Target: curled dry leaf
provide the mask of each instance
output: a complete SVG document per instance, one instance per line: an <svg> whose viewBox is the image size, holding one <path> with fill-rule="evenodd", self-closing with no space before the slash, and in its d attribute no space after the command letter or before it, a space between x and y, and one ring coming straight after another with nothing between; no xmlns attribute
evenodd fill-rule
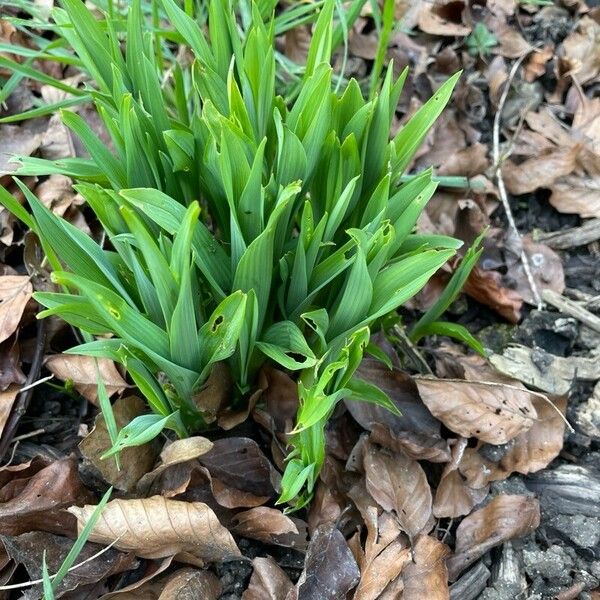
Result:
<svg viewBox="0 0 600 600"><path fill-rule="evenodd" d="M426 528L430 522L432 502L431 491L424 471L417 461L411 459L401 452L393 455L384 449L378 447L374 444L370 443L366 445L363 464L365 472L367 489L371 495L384 510L394 512L402 529L411 537L415 536Z"/></svg>
<svg viewBox="0 0 600 600"><path fill-rule="evenodd" d="M580 150L579 144L569 147L559 147L529 159L517 165L509 159L503 163L502 176L509 192L516 195L532 192L541 188L551 188L556 181L562 177L571 174L577 166L576 160Z"/></svg>
<svg viewBox="0 0 600 600"><path fill-rule="evenodd" d="M488 382L469 382L461 380L440 380L416 377L415 381L423 401L435 416L451 430L467 438L474 437L491 444L503 444L531 428L537 416L532 400L539 394L513 386Z"/></svg>
<svg viewBox="0 0 600 600"><path fill-rule="evenodd" d="M532 82L542 76L546 70L546 64L554 56L554 48L550 44L538 51L533 53L526 62L523 68L523 74L525 81Z"/></svg>
<svg viewBox="0 0 600 600"><path fill-rule="evenodd" d="M449 548L443 543L432 537L422 535L417 539L412 548L412 561L407 564L403 570L402 577L404 585L402 600L421 600L425 598L429 600L449 600L448 579L448 571L445 558L450 554Z"/></svg>
<svg viewBox="0 0 600 600"><path fill-rule="evenodd" d="M468 440L464 438L459 438L453 448L451 461L445 467L436 491L433 506L433 513L436 518L454 518L469 514L474 507L486 498L488 491L487 486L480 488L472 488L464 480L458 468L465 451Z"/></svg>
<svg viewBox="0 0 600 600"><path fill-rule="evenodd" d="M493 499L488 505L466 517L459 525L456 534L456 545L454 554L447 560L448 570L450 580L454 581L462 571L490 549L508 540L530 534L538 527L540 519L539 502L533 497L517 495L500 495Z"/></svg>
<svg viewBox="0 0 600 600"><path fill-rule="evenodd" d="M198 502L190 503L154 496L146 499L112 500L106 505L90 536L91 541L108 544L118 540L115 545L118 549L134 552L138 556L145 558L159 558L175 555L178 560L201 566L206 562L219 561L227 558L240 556L240 552L228 530L223 527L213 512L206 504ZM82 507L71 507L68 512L76 516L80 533L96 508L93 504Z"/></svg>
<svg viewBox="0 0 600 600"><path fill-rule="evenodd" d="M600 72L600 25L592 18L585 16L579 20L577 30L571 33L562 43L562 53L572 66L570 74L576 75L577 81L582 85L596 78Z"/></svg>
<svg viewBox="0 0 600 600"><path fill-rule="evenodd" d="M293 588L293 584L287 575L271 557L258 557L253 560L253 572L248 587L242 595L242 600L286 600L286 598Z"/></svg>
<svg viewBox="0 0 600 600"><path fill-rule="evenodd" d="M502 285L502 277L497 271L485 270L478 266L475 266L465 284L464 288L464 292L479 302L491 308L510 322L517 323L521 317L521 309L523 302L522 298L517 292Z"/></svg>
<svg viewBox="0 0 600 600"><path fill-rule="evenodd" d="M92 500L91 494L84 488L78 475L77 462L73 457L55 461L38 471L33 465L22 470L5 471L6 481L0 491L0 535L15 535L38 530L61 534L74 533L76 525L72 516L65 512L64 509L78 503L82 504Z"/></svg>
<svg viewBox="0 0 600 600"><path fill-rule="evenodd" d="M63 381L71 380L76 390L89 401L97 405L98 397L97 386L98 370L109 396L122 392L129 386L118 371L113 361L106 359L97 359L87 356L63 354L56 354L48 357L45 361L46 368L58 378ZM96 363L98 367L97 372Z"/></svg>
<svg viewBox="0 0 600 600"><path fill-rule="evenodd" d="M465 5L464 2L460 2L423 3L418 16L417 23L419 28L424 32L432 35L449 36L465 36L469 34L471 29L462 22L461 15Z"/></svg>
<svg viewBox="0 0 600 600"><path fill-rule="evenodd" d="M91 432L80 442L79 447L84 457L100 474L108 483L121 490L130 491L134 488L141 477L148 473L154 464L157 452L156 444L152 443L126 448L120 452L119 461L119 467L113 458L107 459L101 459L102 454L106 452L112 445L103 413L99 413L96 418L95 425ZM122 428L136 417L147 411L145 402L137 397L131 396L119 399L113 404L113 411L118 430Z"/></svg>
<svg viewBox="0 0 600 600"><path fill-rule="evenodd" d="M20 386L13 384L5 390L0 392L0 436L1 436L11 412L14 402L20 391Z"/></svg>
<svg viewBox="0 0 600 600"><path fill-rule="evenodd" d="M14 333L19 325L25 308L33 293L33 288L28 276L8 275L0 276L0 342L5 340Z"/></svg>
<svg viewBox="0 0 600 600"><path fill-rule="evenodd" d="M163 474L174 466L193 461L210 450L213 446L212 442L206 438L198 436L188 438L174 441L165 446L160 455L160 464L153 470L149 472L146 471L137 484L137 490L139 494L146 495L152 489L160 489L160 479ZM173 495L172 490L173 486L166 484L165 489L167 496Z"/></svg>
<svg viewBox="0 0 600 600"><path fill-rule="evenodd" d="M315 533L310 542L307 550L304 569L294 591L288 598L292 600L338 600L346 597L347 593L357 585L360 573L355 559L343 535L332 523L331 525L320 526Z"/></svg>

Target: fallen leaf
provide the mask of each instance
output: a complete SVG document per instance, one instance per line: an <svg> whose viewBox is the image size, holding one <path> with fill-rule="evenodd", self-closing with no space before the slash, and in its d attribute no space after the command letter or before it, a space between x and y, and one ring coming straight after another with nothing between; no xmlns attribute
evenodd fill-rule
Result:
<svg viewBox="0 0 600 600"><path fill-rule="evenodd" d="M526 81L532 82L542 76L546 71L546 65L550 59L554 56L554 49L550 44L541 49L531 54L531 55L524 65L523 70L523 76Z"/></svg>
<svg viewBox="0 0 600 600"><path fill-rule="evenodd" d="M155 587L153 585L161 574L165 572L171 566L174 557L170 556L160 561L148 561L144 575L136 581L116 591L104 595L98 600L109 600L110 598L122 600L157 600L163 588L163 582L168 576L159 579L159 585Z"/></svg>
<svg viewBox="0 0 600 600"><path fill-rule="evenodd" d="M306 546L306 540L303 540L295 522L281 511L271 507L256 507L237 513L233 518L233 526L229 529L237 535L261 541L267 544L283 545L287 547L295 547L301 549ZM280 540L286 543L281 544Z"/></svg>
<svg viewBox="0 0 600 600"><path fill-rule="evenodd" d="M145 558L159 558L175 555L177 560L201 566L206 562L220 561L228 558L240 556L240 552L228 530L222 526L213 512L206 504L197 502L193 503L167 499L157 495L146 499L112 500L106 505L90 536L91 541L108 544L117 540L115 547L122 550L134 552L138 556ZM79 533L95 511L95 505L87 505L81 508L72 506L68 511L77 518Z"/></svg>
<svg viewBox="0 0 600 600"><path fill-rule="evenodd" d="M45 359L45 367L58 378L63 381L72 381L75 388L81 395L94 404L98 405L98 397L97 386L98 376L96 364L109 396L122 392L129 386L117 370L114 362L107 359L97 359L88 356L65 354L55 354Z"/></svg>
<svg viewBox="0 0 600 600"><path fill-rule="evenodd" d="M403 570L402 577L404 588L402 600L442 600L448 600L450 596L448 586L448 570L445 559L451 552L445 544L432 537L423 535L418 537L412 548L412 561L407 564Z"/></svg>
<svg viewBox="0 0 600 600"><path fill-rule="evenodd" d="M578 214L581 218L594 217L600 217L600 179L596 177L567 176L556 181L552 187L552 193L549 200L550 204L557 210L562 213L569 214Z"/></svg>
<svg viewBox="0 0 600 600"><path fill-rule="evenodd" d="M394 455L370 443L365 446L364 465L367 488L370 494L384 510L394 512L402 529L412 538L425 529L429 524L431 517L432 498L430 488L424 471L418 462L400 452Z"/></svg>
<svg viewBox="0 0 600 600"><path fill-rule="evenodd" d="M79 447L83 456L100 474L104 480L120 490L129 491L133 490L140 479L152 469L157 455L156 443L151 442L140 446L126 448L119 453L119 467L113 458L104 459L100 458L112 445L103 413L99 412L94 427L90 433L80 442ZM122 428L136 417L146 412L147 408L146 403L140 397L131 396L118 399L113 406L113 411L118 430Z"/></svg>
<svg viewBox="0 0 600 600"><path fill-rule="evenodd" d="M74 191L73 186L73 182L70 178L63 175L53 174L36 188L35 192L37 197L46 207L59 216L63 216L68 209L73 205L79 205L83 203L83 198Z"/></svg>
<svg viewBox="0 0 600 600"><path fill-rule="evenodd" d="M323 525L318 528L311 540L307 550L304 569L296 586L294 600L338 600L346 597L347 593L357 585L360 575L356 561L342 533L333 525Z"/></svg>
<svg viewBox="0 0 600 600"><path fill-rule="evenodd" d="M44 532L36 531L14 537L2 536L2 542L10 557L17 563L22 564L26 569L31 580L42 578L42 554L44 550L49 573L56 573L73 545L73 541L68 538ZM124 572L137 567L139 561L132 555L127 555L110 548L92 561L85 561L102 550L102 546L92 543L86 543L81 550L77 558L77 563L82 563L80 567L68 573L63 580L56 591L56 598L60 597L69 591L77 588L77 593L83 593L85 588L111 575ZM42 590L40 584L29 590L29 593L34 592L40 597Z"/></svg>
<svg viewBox="0 0 600 600"><path fill-rule="evenodd" d="M25 308L33 293L33 288L28 276L21 276L5 275L0 277L0 342L2 342L12 335L18 327Z"/></svg>
<svg viewBox="0 0 600 600"><path fill-rule="evenodd" d="M504 22L500 22L496 21L497 25L490 27L491 32L495 35L498 41L498 45L494 46L492 49L493 54L496 54L506 58L518 58L531 51L532 47L525 39L518 30Z"/></svg>
<svg viewBox="0 0 600 600"><path fill-rule="evenodd" d="M578 22L577 30L573 32L563 40L561 51L562 56L569 61L572 66L569 74L576 75L578 82L582 85L596 78L600 73L600 25L590 17L584 16Z"/></svg>
<svg viewBox="0 0 600 600"><path fill-rule="evenodd" d="M55 461L29 476L26 473L28 466L23 470L6 471L6 475L18 474L18 479L7 481L0 490L0 534L13 536L37 530L60 534L73 533L75 529L75 520L64 509L78 503L82 504L92 500L92 496L83 486L78 474L77 463L74 458L66 458Z"/></svg>
<svg viewBox="0 0 600 600"><path fill-rule="evenodd" d="M517 292L506 287L502 283L502 277L497 271L485 270L476 265L471 272L469 277L463 288L464 292L479 302L491 308L510 322L517 323L521 317L521 309L523 302L522 298Z"/></svg>
<svg viewBox="0 0 600 600"><path fill-rule="evenodd" d="M435 416L449 429L467 438L474 437L491 444L504 444L532 426L537 416L532 400L538 394L517 387L489 382L469 382L461 380L443 380L415 377L421 398Z"/></svg>
<svg viewBox="0 0 600 600"><path fill-rule="evenodd" d="M510 158L504 162L502 168L502 176L509 192L516 195L532 192L541 188L551 188L556 181L562 177L570 174L575 170L580 149L579 144L571 147L559 147L529 159L517 165Z"/></svg>
<svg viewBox="0 0 600 600"><path fill-rule="evenodd" d="M146 471L137 483L137 492L141 495L147 495L152 488L157 493L163 487L167 497L180 493L185 490L174 488L173 484L167 484L161 487L161 478L174 466L193 461L210 450L213 446L212 442L206 438L197 436L174 441L166 445L163 449L160 455L160 464L153 470L149 472Z"/></svg>
<svg viewBox="0 0 600 600"><path fill-rule="evenodd" d="M452 460L445 467L436 490L433 505L433 513L436 518L454 518L469 514L473 508L484 500L488 492L488 487L476 488L470 487L463 478L459 470L459 465L464 454L468 440L464 438L460 438L453 447Z"/></svg>
<svg viewBox="0 0 600 600"><path fill-rule="evenodd" d="M540 520L539 500L529 496L513 495L500 495L495 498L485 507L474 512L462 520L456 532L456 544L454 554L448 558L447 562L450 581L454 581L462 571L474 562L488 550L506 541L530 534L538 527Z"/></svg>
<svg viewBox="0 0 600 600"><path fill-rule="evenodd" d="M287 595L294 588L293 584L287 575L277 564L271 557L258 557L253 560L253 572L248 587L242 594L242 600L286 600Z"/></svg>
<svg viewBox="0 0 600 600"><path fill-rule="evenodd" d="M25 383L26 378L20 367L20 348L15 334L0 344L0 392L8 389L13 384L17 384L21 385Z"/></svg>
<svg viewBox="0 0 600 600"><path fill-rule="evenodd" d="M276 476L273 467L256 442L248 438L240 437L234 437L220 439L215 441L212 449L202 455L199 459L200 463L210 472L211 476L229 487L261 497L270 498L275 494L272 478Z"/></svg>
<svg viewBox="0 0 600 600"><path fill-rule="evenodd" d="M208 378L201 388L192 397L192 403L201 413L206 423L212 423L216 420L218 415L225 407L230 400L233 387L233 381L227 363L220 361L212 365L210 374Z"/></svg>
<svg viewBox="0 0 600 600"><path fill-rule="evenodd" d="M470 33L471 28L463 24L461 17L465 4L461 2L446 1L438 3L424 3L418 15L417 25L424 32L432 35L449 36L465 36Z"/></svg>
<svg viewBox="0 0 600 600"><path fill-rule="evenodd" d="M14 155L29 156L38 150L42 142L45 131L47 127L47 123L44 119L28 120L24 125L12 125L4 124L0 125L0 139L2 139L2 149L0 152L0 182L3 182L4 176L13 173L16 169L18 165L14 161Z"/></svg>
<svg viewBox="0 0 600 600"><path fill-rule="evenodd" d="M1 436L9 417L14 403L22 387L18 385L12 385L7 389L0 392L0 436Z"/></svg>

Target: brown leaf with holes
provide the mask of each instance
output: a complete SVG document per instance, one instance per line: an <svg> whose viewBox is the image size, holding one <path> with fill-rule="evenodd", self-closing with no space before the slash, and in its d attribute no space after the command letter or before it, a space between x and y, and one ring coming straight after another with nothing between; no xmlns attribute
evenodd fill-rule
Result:
<svg viewBox="0 0 600 600"><path fill-rule="evenodd" d="M18 327L25 308L33 293L33 288L28 276L8 275L0 276L0 342L2 342L12 335Z"/></svg>
<svg viewBox="0 0 600 600"><path fill-rule="evenodd" d="M384 510L394 512L401 527L412 538L429 526L431 517L432 497L430 488L424 471L418 462L400 452L393 454L382 448L378 448L375 444L370 443L366 445L363 463L365 471L367 489L371 495Z"/></svg>
<svg viewBox="0 0 600 600"><path fill-rule="evenodd" d="M549 151L543 152L518 164L509 159L504 162L502 168L502 176L509 192L516 195L532 192L541 188L550 189L557 180L572 173L577 165L577 157L580 151L580 145L576 145L569 147L558 147Z"/></svg>
<svg viewBox="0 0 600 600"><path fill-rule="evenodd" d="M18 468L4 471L5 482L0 491L0 535L16 535L37 530L60 534L75 533L75 520L64 509L78 503L84 503L92 500L92 496L83 486L78 474L77 461L73 458L66 458L55 461L36 472L32 460L31 471L28 465L22 470ZM10 476L15 477L11 482Z"/></svg>
<svg viewBox="0 0 600 600"><path fill-rule="evenodd" d="M537 414L532 402L539 394L514 386L489 382L471 382L462 380L438 379L415 377L421 398L435 416L449 429L467 438L474 437L491 444L504 444L532 427Z"/></svg>
<svg viewBox="0 0 600 600"><path fill-rule="evenodd" d="M356 561L342 533L333 525L323 525L318 528L311 540L307 550L304 569L289 599L296 600L338 600L346 597L347 593L357 585L360 575Z"/></svg>
<svg viewBox="0 0 600 600"><path fill-rule="evenodd" d="M288 576L271 557L258 557L253 560L253 572L248 587L242 594L242 600L284 600L294 587Z"/></svg>
<svg viewBox="0 0 600 600"><path fill-rule="evenodd" d="M96 368L97 363L100 376L105 385L109 397L126 389L128 385L116 368L115 363L107 359L97 359L88 356L64 354L57 354L48 357L45 362L46 368L62 381L71 380L76 390L88 400L97 406L98 400L97 386L98 376Z"/></svg>
<svg viewBox="0 0 600 600"><path fill-rule="evenodd" d="M91 533L90 541L108 544L117 540L115 547L122 550L134 552L138 556L145 558L159 558L175 555L177 560L201 566L206 562L212 562L240 556L239 550L228 530L222 526L212 510L205 503L173 500L157 496L144 499L112 500L106 505ZM96 505L87 505L81 508L73 507L68 510L77 518L79 533L95 511Z"/></svg>
<svg viewBox="0 0 600 600"><path fill-rule="evenodd" d="M478 488L470 487L461 474L458 468L464 454L468 440L464 438L459 438L453 448L451 461L445 466L435 493L433 505L433 513L436 518L456 518L470 513L474 506L483 501L487 495L488 487Z"/></svg>
<svg viewBox="0 0 600 600"><path fill-rule="evenodd" d="M404 590L402 596L402 600L442 600L449 600L448 577L448 571L445 558L450 554L449 548L444 544L433 537L421 535L412 546L412 561L406 565L402 572L402 579L404 583Z"/></svg>
<svg viewBox="0 0 600 600"><path fill-rule="evenodd" d="M502 283L502 278L499 272L489 270L485 270L476 265L471 272L463 289L465 293L481 303L491 308L510 322L517 323L521 317L521 308L524 301L519 294L514 290L505 287Z"/></svg>
<svg viewBox="0 0 600 600"><path fill-rule="evenodd" d="M456 532L456 542L454 554L447 561L450 581L454 581L462 571L474 562L487 551L503 542L530 534L538 527L540 520L540 510L538 500L530 496L512 495L500 495L495 498L485 507L474 512L461 521Z"/></svg>

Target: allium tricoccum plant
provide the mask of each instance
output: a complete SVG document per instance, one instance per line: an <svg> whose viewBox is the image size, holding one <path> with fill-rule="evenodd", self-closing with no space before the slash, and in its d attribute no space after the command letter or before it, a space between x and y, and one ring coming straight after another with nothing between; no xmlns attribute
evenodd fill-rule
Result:
<svg viewBox="0 0 600 600"><path fill-rule="evenodd" d="M390 127L407 72L394 79L391 63L376 94L366 100L357 81L344 82L335 76L330 64L334 0L326 0L316 23L299 95L289 103L276 93L277 65L274 52L275 22L254 4L242 30L229 0L211 0L208 9L208 33L173 0L161 0L170 28L146 32L139 0L132 1L125 32L116 30L108 19L100 23L79 0L62 0L63 8L53 9L53 20L91 78L88 90L113 144L109 150L77 113L65 109L62 120L80 137L92 158L50 162L24 158L19 174L63 173L77 179L76 187L97 215L108 236L102 245L50 211L22 185L32 211L31 216L5 191L2 201L39 236L54 272L57 291L36 293L37 301L47 308L39 316L57 315L86 334L87 342L69 351L119 361L148 401L153 413L139 417L114 436L112 452L145 442L168 428L184 436L200 430L216 418L202 403L202 390L211 374L228 372L236 386L229 406L242 406L255 385L258 370L269 360L293 374L298 383L299 407L279 500L300 507L310 500L325 454L324 426L339 400L350 398L395 407L383 392L354 375L369 344L370 332L383 318L414 296L461 245L454 238L413 234L417 219L436 188L429 170L400 181L420 143L446 103L458 77L451 77L390 141ZM165 74L158 41L188 45L194 60L186 67L173 62ZM441 329L437 319L460 288L458 280L416 328L416 337ZM477 256L470 251L465 264L472 265Z"/></svg>

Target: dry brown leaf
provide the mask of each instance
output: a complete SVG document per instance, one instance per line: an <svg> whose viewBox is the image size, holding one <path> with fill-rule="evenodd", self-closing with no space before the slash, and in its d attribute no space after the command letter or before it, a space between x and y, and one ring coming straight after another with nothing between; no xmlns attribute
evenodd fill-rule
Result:
<svg viewBox="0 0 600 600"><path fill-rule="evenodd" d="M346 594L356 586L359 580L360 573L355 559L342 533L333 525L323 525L318 528L311 540L306 553L305 566L291 598L295 600L338 600L346 597Z"/></svg>
<svg viewBox="0 0 600 600"><path fill-rule="evenodd" d="M448 155L444 162L438 170L438 174L446 176L461 176L472 177L484 173L489 166L490 162L487 157L488 149L486 145L479 143L475 143L463 149L456 149Z"/></svg>
<svg viewBox="0 0 600 600"><path fill-rule="evenodd" d="M165 492L162 495L169 497L185 491L175 486L175 490L171 484L166 484L162 490L159 482L163 475L174 466L193 461L210 450L213 446L212 442L206 438L197 436L174 441L165 446L160 455L160 463L156 468L149 472L146 471L137 484L137 492L142 495L147 495L150 490Z"/></svg>
<svg viewBox="0 0 600 600"><path fill-rule="evenodd" d="M73 182L70 178L63 175L53 174L36 188L36 195L45 206L59 216L63 216L68 209L73 205L79 205L83 203L83 198L73 190Z"/></svg>
<svg viewBox="0 0 600 600"><path fill-rule="evenodd" d="M257 507L236 514L233 518L233 525L231 531L240 536L258 540L268 544L274 544L279 545L279 541L282 537L289 543L283 544L291 547L304 546L306 542L301 539L299 530L295 522L281 511L274 508L266 507Z"/></svg>
<svg viewBox="0 0 600 600"><path fill-rule="evenodd" d="M109 396L123 391L129 386L117 370L114 362L107 359L97 359L88 356L64 354L56 354L48 357L45 362L46 368L62 381L71 380L76 390L91 402L97 405L98 396L97 389L97 377L96 362L102 379L105 384Z"/></svg>
<svg viewBox="0 0 600 600"><path fill-rule="evenodd" d="M551 205L557 210L562 213L569 214L577 214L583 218L592 217L600 217L600 178L594 177L567 176L555 182L552 188L552 193L549 200Z"/></svg>
<svg viewBox="0 0 600 600"><path fill-rule="evenodd" d="M194 405L201 413L204 419L208 423L213 423L222 410L226 407L230 400L233 387L233 381L230 373L229 368L225 362L220 361L212 365L211 371L209 377L199 390L192 397L192 401Z"/></svg>
<svg viewBox="0 0 600 600"><path fill-rule="evenodd" d="M44 133L47 127L47 122L41 118L27 121L24 125L10 125L4 124L0 125L0 138L2 141L2 147L0 151L0 183L2 183L6 175L14 172L18 165L14 162L13 155L29 156L38 150L43 139Z"/></svg>
<svg viewBox="0 0 600 600"><path fill-rule="evenodd" d="M526 62L523 68L523 76L526 81L532 82L542 76L546 70L546 63L554 56L554 48L550 45L549 45L536 52L534 52Z"/></svg>
<svg viewBox="0 0 600 600"><path fill-rule="evenodd" d="M492 48L493 53L506 58L518 58L531 51L532 47L524 38L519 31L505 22L497 20L493 20L490 27L491 32L495 35L498 41L498 45Z"/></svg>
<svg viewBox="0 0 600 600"><path fill-rule="evenodd" d="M424 32L432 35L449 36L467 36L472 29L462 23L461 16L464 6L464 2L446 2L437 3L424 3L419 12L417 22L419 28Z"/></svg>
<svg viewBox="0 0 600 600"><path fill-rule="evenodd" d="M12 385L5 390L0 392L0 436L1 436L10 415L14 402L20 391L20 385Z"/></svg>
<svg viewBox="0 0 600 600"><path fill-rule="evenodd" d="M532 400L540 395L517 387L489 382L469 382L461 380L443 380L415 377L421 398L435 416L449 429L465 437L475 437L490 444L503 444L531 428L537 416Z"/></svg>
<svg viewBox="0 0 600 600"><path fill-rule="evenodd" d="M442 600L449 600L448 579L448 571L445 558L451 553L447 546L433 537L423 535L418 538L412 548L413 561L408 563L403 570L402 575L404 586L402 600Z"/></svg>
<svg viewBox="0 0 600 600"><path fill-rule="evenodd" d="M253 560L253 572L248 587L242 594L242 600L285 600L288 594L294 588L293 584L287 575L277 564L271 557L258 557Z"/></svg>
<svg viewBox="0 0 600 600"><path fill-rule="evenodd" d="M92 500L92 496L83 486L78 474L77 461L73 458L59 459L39 470L39 463L28 465L20 465L16 468L7 468L4 472L4 484L0 492L0 535L16 535L37 530L60 534L72 534L75 530L75 523L72 516L66 513L64 509L78 503L82 504Z"/></svg>
<svg viewBox="0 0 600 600"><path fill-rule="evenodd" d="M485 270L476 265L471 272L464 287L464 292L479 302L491 308L510 322L517 323L521 317L521 309L523 302L522 298L517 292L506 287L502 283L502 277L497 271Z"/></svg>
<svg viewBox="0 0 600 600"><path fill-rule="evenodd" d="M28 276L5 275L0 277L0 342L4 341L15 332L19 324L25 308L33 293L33 288Z"/></svg>
<svg viewBox="0 0 600 600"><path fill-rule="evenodd" d="M487 495L488 491L487 487L479 488L472 488L464 480L458 468L464 454L468 440L461 437L453 447L452 461L447 464L441 476L440 482L436 490L433 505L433 513L436 518L456 518L470 513L474 506L482 502Z"/></svg>
<svg viewBox="0 0 600 600"><path fill-rule="evenodd" d="M121 490L130 491L134 489L138 481L153 467L157 453L156 444L152 443L126 448L120 452L119 467L113 458L103 460L101 457L112 445L105 421L104 415L101 411L97 416L93 430L80 442L79 447L83 455L108 483ZM146 412L147 408L146 403L138 397L132 396L119 399L113 404L113 411L118 430L122 428L136 417Z"/></svg>
<svg viewBox="0 0 600 600"><path fill-rule="evenodd" d="M212 562L240 556L240 552L228 530L222 526L212 510L204 503L196 502L190 503L154 496L146 499L112 500L106 505L91 533L90 540L108 544L118 540L115 545L118 549L134 552L138 556L145 558L159 558L175 555L178 560L201 566L206 562ZM97 506L87 505L81 508L73 507L68 510L77 518L80 533Z"/></svg>
<svg viewBox="0 0 600 600"><path fill-rule="evenodd" d="M580 84L584 84L596 78L600 72L600 25L590 17L584 16L579 20L577 30L571 33L562 43L562 54L569 62L572 66L569 74L574 74Z"/></svg>
<svg viewBox="0 0 600 600"><path fill-rule="evenodd" d="M540 519L539 502L534 497L517 495L500 495L495 498L486 506L463 519L457 529L455 552L447 561L450 581L454 581L462 571L490 549L508 540L530 534L538 527Z"/></svg>
<svg viewBox="0 0 600 600"><path fill-rule="evenodd" d="M156 579L170 567L173 561L173 556L164 559L159 562L150 562L143 577L133 583L126 586L116 591L104 595L98 600L107 600L111 599L126 600L156 600L158 597L163 587L163 577L160 581L160 585L155 587Z"/></svg>
<svg viewBox="0 0 600 600"><path fill-rule="evenodd" d="M558 179L572 173L576 167L580 146L576 145L571 147L560 147L531 158L517 165L509 159L504 162L502 168L502 176L509 192L516 195L532 192L541 188L551 188Z"/></svg>
<svg viewBox="0 0 600 600"><path fill-rule="evenodd" d="M394 512L402 529L412 537L427 528L431 518L432 497L430 488L424 471L418 462L400 452L394 455L370 442L365 448L364 465L367 488L370 494L384 510Z"/></svg>

